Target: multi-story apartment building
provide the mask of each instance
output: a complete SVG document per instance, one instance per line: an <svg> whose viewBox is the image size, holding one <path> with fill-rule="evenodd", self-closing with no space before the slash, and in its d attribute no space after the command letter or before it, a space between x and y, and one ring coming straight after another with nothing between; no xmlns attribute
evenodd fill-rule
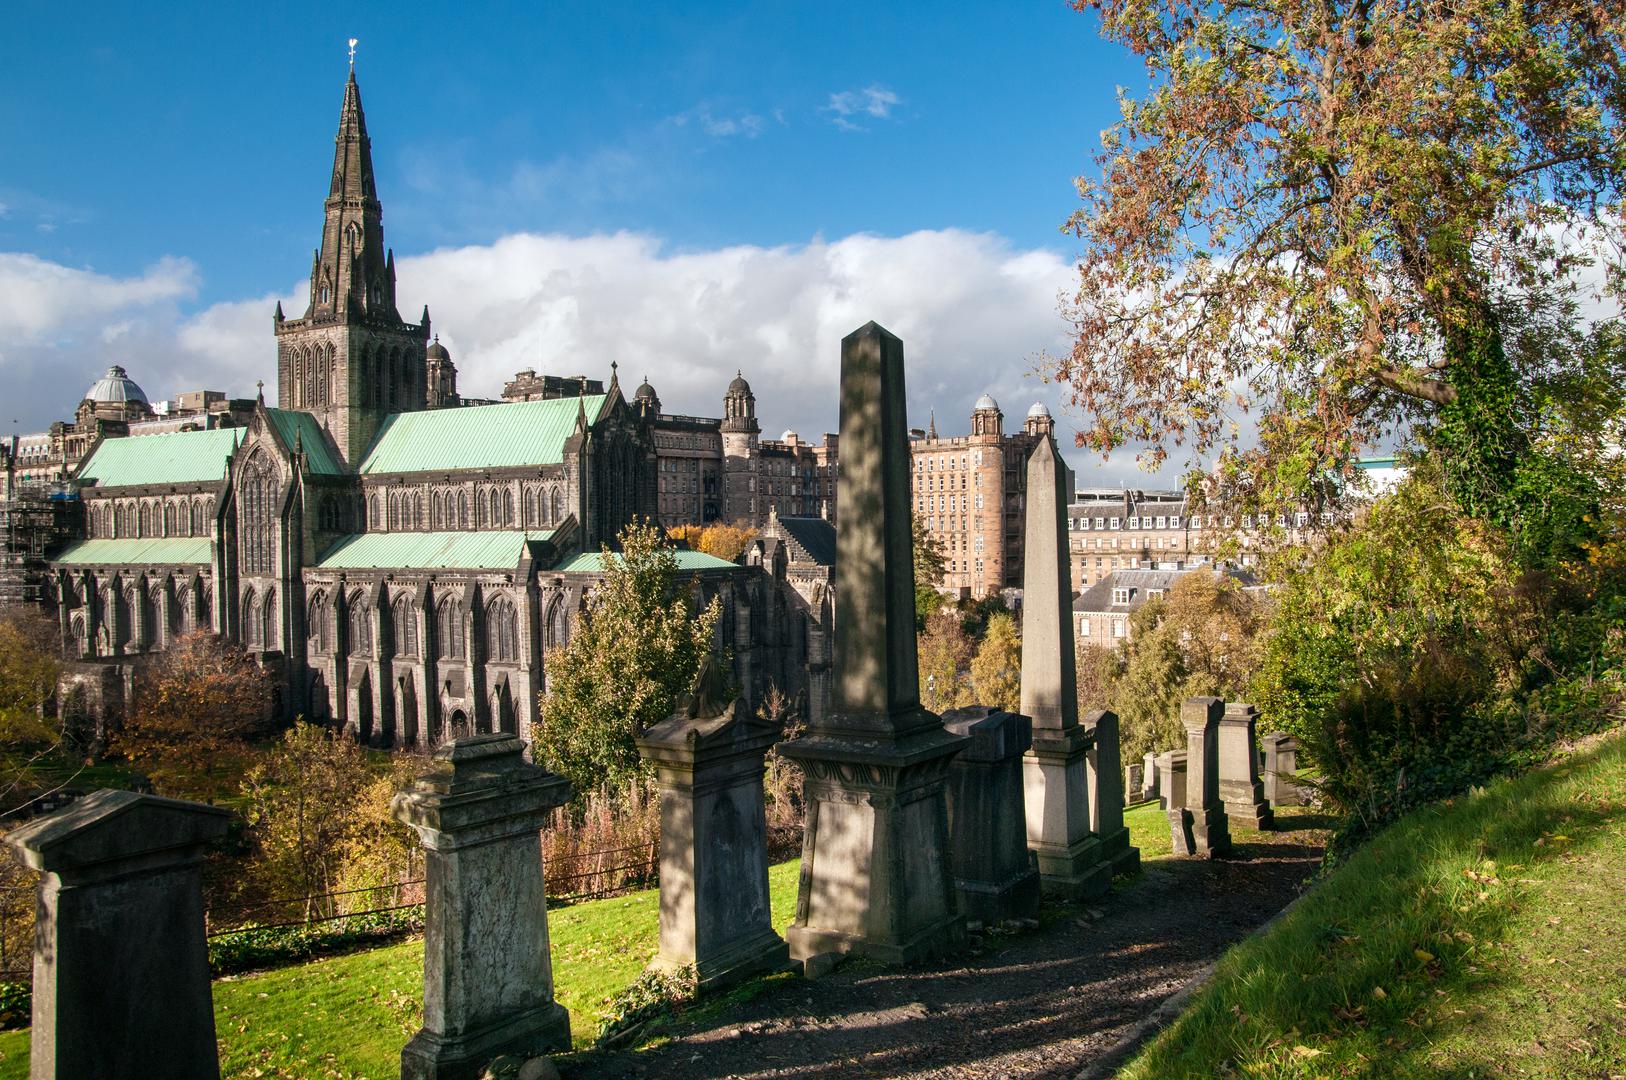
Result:
<svg viewBox="0 0 1626 1080"><path fill-rule="evenodd" d="M942 545L945 562L944 591L956 596L979 598L1022 586L1022 540L1027 456L1038 440L1052 434L1054 422L1043 403L1030 408L1022 431L1005 434L1002 413L995 399L984 393L974 405L969 436L938 437L934 416L927 430L911 431L913 510L927 533Z"/></svg>

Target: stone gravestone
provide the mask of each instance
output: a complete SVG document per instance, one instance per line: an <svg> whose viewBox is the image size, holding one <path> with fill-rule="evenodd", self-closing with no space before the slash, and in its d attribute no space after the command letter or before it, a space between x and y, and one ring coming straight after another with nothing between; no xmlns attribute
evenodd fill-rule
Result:
<svg viewBox="0 0 1626 1080"><path fill-rule="evenodd" d="M1142 764L1136 763L1124 766L1124 790L1125 804L1142 801L1144 789L1144 768Z"/></svg>
<svg viewBox="0 0 1626 1080"><path fill-rule="evenodd" d="M1119 722L1116 714L1108 709L1091 713L1083 720L1083 727L1092 734L1092 746L1086 758L1091 831L1099 838L1101 857L1111 865L1115 875L1131 873L1139 869L1139 850L1131 845L1123 814L1124 802L1119 752Z"/></svg>
<svg viewBox="0 0 1626 1080"><path fill-rule="evenodd" d="M1159 757L1159 767L1165 792L1160 801L1170 823L1172 852L1175 856L1189 856L1196 853L1196 845L1192 830L1193 814L1185 805L1187 761L1186 751L1168 751Z"/></svg>
<svg viewBox="0 0 1626 1080"><path fill-rule="evenodd" d="M1086 764L1093 736L1078 722L1075 651L1066 509L1070 502L1073 476L1048 435L1034 446L1027 463L1027 498L1024 537L1024 595L1022 626L1021 712L1033 719L1033 743L1023 763L1028 845L1036 854L1044 892L1075 899L1097 896L1109 888L1113 868L1103 860L1100 839L1091 832Z"/></svg>
<svg viewBox="0 0 1626 1080"><path fill-rule="evenodd" d="M700 990L720 989L754 974L782 967L788 960L787 945L773 930L768 887L763 779L766 753L779 736L777 726L737 713L738 700L728 701L727 678L714 656L704 658L694 686L669 719L650 728L637 740L641 755L655 765L661 791L660 940L654 967L670 971L693 965Z"/></svg>
<svg viewBox="0 0 1626 1080"><path fill-rule="evenodd" d="M514 736L499 732L454 739L435 750L429 771L399 791L391 802L394 815L417 832L426 851L425 991L422 1028L402 1051L401 1080L472 1080L498 1055L530 1056L570 1047L568 1012L554 1001L540 834L550 812L570 799L569 781L523 760L524 745Z"/></svg>
<svg viewBox="0 0 1626 1080"><path fill-rule="evenodd" d="M1258 711L1252 704L1228 703L1219 727L1219 784L1221 797L1230 823L1259 830L1269 829L1273 821L1272 810L1265 797L1264 787L1260 780L1256 731Z"/></svg>
<svg viewBox="0 0 1626 1080"><path fill-rule="evenodd" d="M797 739L781 744L780 752L804 768L807 811L796 915L786 937L793 957L801 960L828 952L854 952L889 962L908 962L958 947L964 940L964 919L956 911L949 866L945 782L951 758L965 742L945 731L940 718L921 707L918 696L911 516L911 465L907 428L902 342L872 321L842 341L840 428L842 458L839 482L832 695L830 710Z"/></svg>
<svg viewBox="0 0 1626 1080"><path fill-rule="evenodd" d="M1143 798L1147 800L1161 797L1162 793L1160 778L1159 756L1149 751L1145 755L1143 761L1144 768L1143 775Z"/></svg>
<svg viewBox="0 0 1626 1080"><path fill-rule="evenodd" d="M948 784L948 801L951 868L961 912L969 918L990 924L1018 917L1031 917L1038 909L1041 887L1035 861L1027 846L1023 796L1022 759L1031 743L1030 718L985 706L974 706L944 713L944 726L949 732L969 738L967 748L952 761Z"/></svg>
<svg viewBox="0 0 1626 1080"><path fill-rule="evenodd" d="M1261 738L1262 774L1266 797L1274 807L1303 805L1303 797L1300 789L1293 779L1297 771L1298 744L1292 736L1282 733L1272 733Z"/></svg>
<svg viewBox="0 0 1626 1080"><path fill-rule="evenodd" d="M27 865L42 872L36 903L30 1076L36 1080L146 1080L155 1076L185 1080L216 1080L219 1076L201 883L201 861L208 844L225 835L229 814L215 807L123 791L102 790L12 832L5 840Z"/></svg>
<svg viewBox="0 0 1626 1080"><path fill-rule="evenodd" d="M1185 805L1192 815L1191 826L1195 854L1209 857L1228 853L1231 844L1224 804L1220 796L1218 767L1219 761L1219 729L1224 710L1223 700L1213 697L1193 697L1183 702L1181 718L1187 734L1187 773L1185 785Z"/></svg>

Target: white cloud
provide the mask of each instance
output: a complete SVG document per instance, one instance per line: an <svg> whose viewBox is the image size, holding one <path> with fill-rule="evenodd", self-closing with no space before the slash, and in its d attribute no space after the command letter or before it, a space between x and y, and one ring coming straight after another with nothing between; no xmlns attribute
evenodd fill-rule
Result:
<svg viewBox="0 0 1626 1080"><path fill-rule="evenodd" d="M194 295L199 281L194 265L185 259L164 258L135 277L120 278L50 262L29 254L0 252L0 322L7 344L14 347L45 343L62 334L88 328L98 334L104 321L122 313L154 310Z"/></svg>
<svg viewBox="0 0 1626 1080"><path fill-rule="evenodd" d="M1057 417L1064 447L1071 432L1058 394L1029 374L1040 351L1065 348L1068 329L1057 313L1057 294L1072 283L1072 266L1054 250L1016 248L998 236L950 229L889 237L864 234L775 248L744 245L701 251L669 250L657 237L628 233L579 236L515 234L490 244L443 249L397 259L401 314L414 319L426 302L459 370L459 388L471 397L497 397L504 381L521 369L608 379L614 361L628 395L647 374L669 412L718 416L727 383L738 368L751 382L765 436L776 437L787 427L814 441L836 428L840 339L872 318L904 339L911 425L924 427L933 408L940 434L964 434L975 398L990 391L1005 409L1007 430L1019 428L1031 403L1044 400ZM149 307L84 318L72 302L71 278L35 259L34 295L42 308L62 313L29 350L35 371L74 372L70 387L55 379L20 379L23 407L35 428L70 413L82 388L106 363L121 362L154 399L204 386L238 396L252 395L257 378L275 385L271 314L279 297L290 316L304 310L297 285L284 294L215 304L188 316ZM1122 456L1107 464L1075 452L1080 485L1154 483ZM144 276L108 286L161 292Z"/></svg>
<svg viewBox="0 0 1626 1080"><path fill-rule="evenodd" d="M888 118L895 107L903 103L903 99L894 91L878 84L873 84L861 90L851 90L832 93L824 110L832 114L832 122L842 130L859 131L866 130L851 118L865 116L883 119Z"/></svg>
<svg viewBox="0 0 1626 1080"><path fill-rule="evenodd" d="M685 127L693 120L706 135L721 139L739 136L754 138L761 134L766 124L762 116L752 113L744 113L737 115L717 115L709 105L701 105L690 111L671 117L670 122L678 127Z"/></svg>

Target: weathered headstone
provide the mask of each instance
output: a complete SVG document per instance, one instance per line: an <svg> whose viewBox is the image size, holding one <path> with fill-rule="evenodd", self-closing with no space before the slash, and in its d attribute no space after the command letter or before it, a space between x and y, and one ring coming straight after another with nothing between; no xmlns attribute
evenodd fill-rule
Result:
<svg viewBox="0 0 1626 1080"><path fill-rule="evenodd" d="M122 791L103 790L12 832L5 840L27 865L42 872L36 899L30 1076L35 1080L141 1080L159 1076L187 1080L217 1080L219 1072L201 883L201 862L207 845L225 834L230 815L214 807Z"/></svg>
<svg viewBox="0 0 1626 1080"><path fill-rule="evenodd" d="M1261 737L1262 775L1266 797L1275 807L1303 805L1303 796L1294 778L1297 772L1297 759L1298 745L1296 739L1284 733L1273 733Z"/></svg>
<svg viewBox="0 0 1626 1080"><path fill-rule="evenodd" d="M1119 724L1117 715L1108 709L1090 713L1083 721L1083 727L1093 735L1092 745L1086 760L1091 830L1100 840L1101 857L1111 865L1115 875L1135 872L1139 867L1139 850L1130 844L1129 832L1124 824L1124 798L1119 751Z"/></svg>
<svg viewBox="0 0 1626 1080"><path fill-rule="evenodd" d="M1143 763L1144 767L1143 778L1143 798L1147 800L1161 797L1162 792L1159 756L1149 750L1144 756Z"/></svg>
<svg viewBox="0 0 1626 1080"><path fill-rule="evenodd" d="M1033 720L1033 743L1023 763L1028 844L1037 857L1044 892L1069 898L1096 897L1109 888L1113 868L1103 860L1100 839L1091 832L1086 763L1093 737L1078 721L1070 558L1066 514L1072 492L1072 474L1048 435L1035 445L1027 461L1027 495L1024 540L1024 596L1022 626L1021 712Z"/></svg>
<svg viewBox="0 0 1626 1080"><path fill-rule="evenodd" d="M422 1028L402 1051L401 1080L463 1080L477 1076L486 1062L503 1053L526 1057L570 1046L568 1013L554 1001L540 834L550 812L570 799L567 780L523 760L524 744L509 734L471 735L444 743L434 754L429 771L402 789L391 802L394 815L417 832L426 851L425 989Z"/></svg>
<svg viewBox="0 0 1626 1080"><path fill-rule="evenodd" d="M1265 797L1264 788L1260 780L1256 731L1258 711L1252 704L1228 703L1219 726L1219 782L1220 794L1230 823L1259 830L1271 828L1273 819L1272 810Z"/></svg>
<svg viewBox="0 0 1626 1080"><path fill-rule="evenodd" d="M1192 829L1193 814L1185 805L1187 758L1186 751L1167 751L1158 758L1164 793L1160 802L1170 824L1172 853L1177 856L1190 856L1197 851Z"/></svg>
<svg viewBox="0 0 1626 1080"><path fill-rule="evenodd" d="M1192 816L1191 826L1195 854L1206 856L1222 855L1230 850L1231 844L1224 804L1220 796L1218 767L1219 730L1225 702L1216 697L1195 697L1186 699L1182 706L1181 719L1187 735L1187 771L1185 787L1185 803Z"/></svg>
<svg viewBox="0 0 1626 1080"><path fill-rule="evenodd" d="M1144 789L1144 768L1142 764L1136 763L1124 766L1124 790L1125 804L1142 801Z"/></svg>
<svg viewBox="0 0 1626 1080"><path fill-rule="evenodd" d="M778 737L778 726L737 714L738 701L727 701L727 681L718 662L707 656L692 691L667 720L650 728L637 740L641 754L655 765L661 792L660 919L659 951L653 966L670 971L693 965L700 990L721 988L762 971L777 969L788 961L787 945L773 930L769 901L763 780L765 755Z"/></svg>
<svg viewBox="0 0 1626 1080"><path fill-rule="evenodd" d="M890 962L907 962L957 947L964 939L964 918L956 913L948 857L945 781L951 759L965 741L945 731L940 718L921 707L918 696L911 513L911 461L908 443L902 341L872 322L842 340L840 435L842 447L835 573L836 604L833 697L829 713L779 750L804 768L807 813L796 917L786 936L796 960L828 952L855 952Z"/></svg>
<svg viewBox="0 0 1626 1080"><path fill-rule="evenodd" d="M944 729L968 739L967 748L952 761L948 784L948 801L951 868L960 909L968 918L991 924L1036 913L1040 897L1039 874L1027 846L1023 797L1022 758L1031 743L1031 722L1028 717L984 706L975 706L944 713Z"/></svg>

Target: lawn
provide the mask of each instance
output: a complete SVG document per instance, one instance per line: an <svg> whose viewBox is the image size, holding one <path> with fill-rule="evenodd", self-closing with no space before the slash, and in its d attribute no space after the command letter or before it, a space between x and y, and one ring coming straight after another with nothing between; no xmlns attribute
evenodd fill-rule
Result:
<svg viewBox="0 0 1626 1080"><path fill-rule="evenodd" d="M219 979L213 988L223 1078L273 1077L392 1080L399 1075L399 1052L421 1023L422 939L262 973ZM591 1044L610 998L640 974L658 944L658 889L550 910L549 927L557 999L570 1010L573 1040L578 1047ZM776 925L782 932L793 918L799 861L792 861L770 868L770 894ZM28 1072L28 1031L0 1032L0 1080L26 1080Z"/></svg>
<svg viewBox="0 0 1626 1080"><path fill-rule="evenodd" d="M1191 1007L1120 1074L1127 1080L1178 1077L1552 1077L1626 1076L1626 738L1618 735L1552 766L1419 811L1380 834L1335 870L1275 928L1232 949Z"/></svg>

